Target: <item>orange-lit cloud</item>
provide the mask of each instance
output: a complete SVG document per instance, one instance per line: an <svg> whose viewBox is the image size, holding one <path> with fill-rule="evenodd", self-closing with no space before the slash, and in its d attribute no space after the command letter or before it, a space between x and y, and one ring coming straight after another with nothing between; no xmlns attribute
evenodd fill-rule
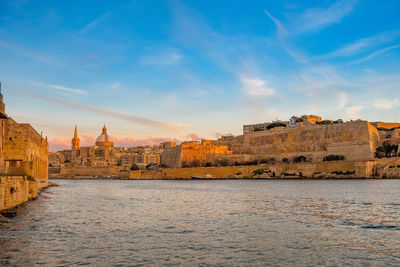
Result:
<svg viewBox="0 0 400 267"><path fill-rule="evenodd" d="M191 133L187 135L187 138L191 139L191 141L198 141L202 139L204 139L204 138L199 136L199 135L195 133Z"/></svg>
<svg viewBox="0 0 400 267"><path fill-rule="evenodd" d="M71 146L71 140L69 140L62 138L57 138L49 140L49 151L54 152L70 148Z"/></svg>
<svg viewBox="0 0 400 267"><path fill-rule="evenodd" d="M138 124L140 124L156 128L169 130L171 131L180 132L188 127L187 125L166 123L153 120L129 114L122 113L104 109L85 105L69 102L41 95L35 94L33 96L40 99L55 103L61 104L67 106L89 111L99 114L101 114L112 117L127 121Z"/></svg>

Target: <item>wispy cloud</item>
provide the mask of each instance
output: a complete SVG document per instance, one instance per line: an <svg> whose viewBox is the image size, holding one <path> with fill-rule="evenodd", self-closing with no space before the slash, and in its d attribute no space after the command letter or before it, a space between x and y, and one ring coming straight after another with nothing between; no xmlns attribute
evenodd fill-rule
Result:
<svg viewBox="0 0 400 267"><path fill-rule="evenodd" d="M32 83L40 86L44 86L50 88L52 88L58 90L72 93L77 94L84 95L88 95L88 92L80 89L66 87L61 85L53 84L47 84L36 82L32 82Z"/></svg>
<svg viewBox="0 0 400 267"><path fill-rule="evenodd" d="M355 106L352 106L345 109L344 119L348 120L352 120L359 119L361 117L359 113L363 108L363 106L359 105Z"/></svg>
<svg viewBox="0 0 400 267"><path fill-rule="evenodd" d="M389 110L395 108L399 106L399 104L400 104L398 99L390 99L392 100L386 99L378 98L376 99L375 100L374 107L377 109Z"/></svg>
<svg viewBox="0 0 400 267"><path fill-rule="evenodd" d="M48 54L36 51L31 51L31 50L13 43L6 42L2 41L0 41L0 46L10 50L18 54L23 56L34 60L47 65L55 66L59 66L59 62L53 57Z"/></svg>
<svg viewBox="0 0 400 267"><path fill-rule="evenodd" d="M168 52L164 53L158 53L154 55L148 55L142 56L141 60L144 65L176 65L180 63L183 57L180 53L176 52Z"/></svg>
<svg viewBox="0 0 400 267"><path fill-rule="evenodd" d="M352 12L358 0L340 0L325 9L319 8L312 8L305 11L294 21L296 30L298 33L311 32L316 31L333 24L341 21L343 17L347 15Z"/></svg>
<svg viewBox="0 0 400 267"><path fill-rule="evenodd" d="M392 46L378 50L372 53L361 59L350 63L351 64L358 64L369 60L372 59L377 56L384 53L394 49L400 48L400 45L395 45L393 46Z"/></svg>
<svg viewBox="0 0 400 267"><path fill-rule="evenodd" d="M112 12L111 10L102 14L92 21L83 27L79 32L82 34L86 33L91 30L96 28L98 24L99 24L107 20L111 14Z"/></svg>
<svg viewBox="0 0 400 267"><path fill-rule="evenodd" d="M112 117L127 121L133 123L140 124L156 128L163 129L171 131L180 132L189 127L187 125L166 123L153 120L138 116L113 111L95 107L74 103L61 100L45 96L39 95L33 95L33 97L47 101L71 107L89 111L99 114L101 114Z"/></svg>
<svg viewBox="0 0 400 267"><path fill-rule="evenodd" d="M349 44L344 45L340 48L321 57L325 59L327 58L340 57L347 57L352 56L371 48L384 44L389 43L393 41L400 36L400 32L398 29L393 31L387 32L380 34L357 40Z"/></svg>
<svg viewBox="0 0 400 267"><path fill-rule="evenodd" d="M300 63L306 64L310 64L309 60L296 50L289 45L287 39L288 33L284 26L283 25L280 20L271 15L268 11L264 10L265 14L273 21L277 29L277 35L282 47L286 52L288 54L293 58Z"/></svg>
<svg viewBox="0 0 400 267"><path fill-rule="evenodd" d="M241 81L243 90L247 95L256 97L265 96L272 96L276 94L275 89L270 87L269 87L267 82L261 79L254 77L242 77Z"/></svg>

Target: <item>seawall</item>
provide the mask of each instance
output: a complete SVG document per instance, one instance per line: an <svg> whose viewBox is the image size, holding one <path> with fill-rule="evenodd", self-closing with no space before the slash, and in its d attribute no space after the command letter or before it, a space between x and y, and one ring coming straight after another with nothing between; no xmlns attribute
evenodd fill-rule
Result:
<svg viewBox="0 0 400 267"><path fill-rule="evenodd" d="M12 208L37 197L38 189L39 191L38 183L31 178L26 176L0 176L0 211L7 209Z"/></svg>
<svg viewBox="0 0 400 267"><path fill-rule="evenodd" d="M229 179L246 179L269 178L361 178L370 177L365 175L365 169L368 165L367 163L359 165L352 161L342 161L340 162L306 163L300 164L287 164L267 165L245 166L211 167L187 168L181 168L154 170L138 170L130 172L129 179L191 179L191 176L204 176L208 174L215 178L220 179L228 178Z"/></svg>
<svg viewBox="0 0 400 267"><path fill-rule="evenodd" d="M56 170L51 169L50 176L50 178L74 178L87 177L85 178L94 177L92 178L97 177L118 176L122 174L121 173L122 167L114 166L99 166L91 167L80 166L76 167L63 167L58 169L58 174Z"/></svg>
<svg viewBox="0 0 400 267"><path fill-rule="evenodd" d="M49 169L51 178L94 179L108 178L117 179L189 179L193 176L204 176L209 174L218 179L228 178L233 179L279 178L379 178L400 178L400 158L386 158L364 161L334 161L313 163L307 162L301 163L279 164L247 166L206 167L188 168L169 168L154 170L145 170L123 171L121 167L112 166L92 167L66 167L55 169Z"/></svg>

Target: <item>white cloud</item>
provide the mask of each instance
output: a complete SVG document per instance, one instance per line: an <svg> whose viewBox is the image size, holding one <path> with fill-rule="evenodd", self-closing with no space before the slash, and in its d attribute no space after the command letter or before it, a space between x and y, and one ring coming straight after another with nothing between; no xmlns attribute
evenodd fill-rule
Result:
<svg viewBox="0 0 400 267"><path fill-rule="evenodd" d="M347 108L346 107L345 114L345 119L349 119L347 120L353 119L351 120L359 119L360 117L359 112L364 108L361 106L352 106Z"/></svg>
<svg viewBox="0 0 400 267"><path fill-rule="evenodd" d="M81 34L83 34L91 30L96 28L98 24L99 24L107 20L112 12L113 11L107 11L99 16L95 19L83 27L80 31Z"/></svg>
<svg viewBox="0 0 400 267"><path fill-rule="evenodd" d="M69 92L71 93L83 95L88 95L88 92L85 91L80 89L66 87L61 85L53 84L47 84L35 82L32 82L32 83L40 86L44 86L58 90L63 91Z"/></svg>
<svg viewBox="0 0 400 267"><path fill-rule="evenodd" d="M400 34L400 31L396 30L394 31L386 32L381 34L372 36L354 41L353 43L347 44L336 50L330 53L323 56L323 58L339 57L347 57L355 55L369 48L378 46L379 45L391 42L397 38Z"/></svg>
<svg viewBox="0 0 400 267"><path fill-rule="evenodd" d="M367 61L381 54L394 49L400 48L400 45L394 45L396 46L392 46L382 49L378 50L374 52L359 60L353 62L350 64L359 64L359 63Z"/></svg>
<svg viewBox="0 0 400 267"><path fill-rule="evenodd" d="M144 65L176 65L180 63L183 57L180 53L176 52L168 52L163 54L160 53L153 55L142 56L141 60Z"/></svg>
<svg viewBox="0 0 400 267"><path fill-rule="evenodd" d="M251 96L272 96L276 94L274 89L268 86L266 81L260 79L256 77L250 77L252 78L246 77L242 77L241 80L244 92L248 95Z"/></svg>
<svg viewBox="0 0 400 267"><path fill-rule="evenodd" d="M391 100L378 98L379 99L375 99L374 107L378 109L382 109L387 110L392 109L399 106L399 101L400 100L396 99Z"/></svg>
<svg viewBox="0 0 400 267"><path fill-rule="evenodd" d="M310 32L319 30L332 24L340 22L342 18L352 12L357 1L358 0L342 0L336 2L327 8L326 9L318 8L312 8L307 10L301 14L299 18L295 20L297 31L301 33L304 32Z"/></svg>
<svg viewBox="0 0 400 267"><path fill-rule="evenodd" d="M269 13L268 11L264 10L265 14L273 21L277 29L277 32L278 38L282 46L282 47L286 52L288 54L297 61L304 64L310 64L307 58L305 57L295 49L289 45L286 39L286 37L288 34L288 32L280 21Z"/></svg>

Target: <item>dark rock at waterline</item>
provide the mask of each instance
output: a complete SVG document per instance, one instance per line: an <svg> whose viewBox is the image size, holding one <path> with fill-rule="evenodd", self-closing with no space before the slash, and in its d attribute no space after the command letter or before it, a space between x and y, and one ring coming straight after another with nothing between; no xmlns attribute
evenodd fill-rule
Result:
<svg viewBox="0 0 400 267"><path fill-rule="evenodd" d="M0 223L7 223L11 220L10 219L0 214Z"/></svg>
<svg viewBox="0 0 400 267"><path fill-rule="evenodd" d="M12 218L16 216L17 214L17 212L15 211L2 211L1 213L0 211L0 215L3 217L8 218Z"/></svg>

